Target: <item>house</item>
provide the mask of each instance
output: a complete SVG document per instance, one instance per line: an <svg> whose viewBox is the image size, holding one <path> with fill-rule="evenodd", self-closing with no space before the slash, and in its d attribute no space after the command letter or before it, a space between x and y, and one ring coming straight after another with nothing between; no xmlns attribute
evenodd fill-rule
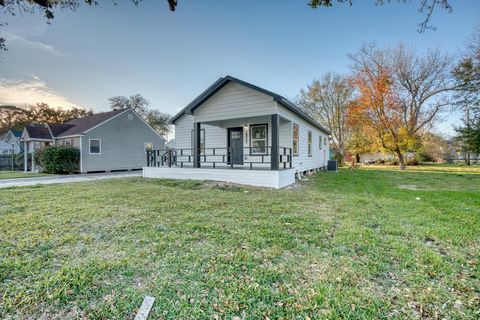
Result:
<svg viewBox="0 0 480 320"><path fill-rule="evenodd" d="M13 154L13 150L12 145L11 145L5 141L1 140L0 141L0 155L4 155Z"/></svg>
<svg viewBox="0 0 480 320"><path fill-rule="evenodd" d="M171 119L175 127L175 147L166 153L162 150L155 150L148 153L147 167L144 168L144 177L159 178L214 180L253 185L280 188L295 182L295 176L306 172L326 168L329 157L329 130L318 123L285 98L280 95L227 75L219 79Z"/></svg>
<svg viewBox="0 0 480 320"><path fill-rule="evenodd" d="M27 168L27 153L35 154L39 150L51 145L72 146L80 149L80 173L142 169L146 164L146 155L145 150L165 149L165 140L154 130L132 109L121 109L77 118L62 124L36 124L25 127L21 137L25 151L25 168ZM34 157L32 157L31 172L36 170Z"/></svg>
<svg viewBox="0 0 480 320"><path fill-rule="evenodd" d="M23 152L23 148L21 143L20 140L22 132L22 130L12 129L10 129L7 133L5 137L5 142L6 142L12 147L12 151L14 154L18 154Z"/></svg>

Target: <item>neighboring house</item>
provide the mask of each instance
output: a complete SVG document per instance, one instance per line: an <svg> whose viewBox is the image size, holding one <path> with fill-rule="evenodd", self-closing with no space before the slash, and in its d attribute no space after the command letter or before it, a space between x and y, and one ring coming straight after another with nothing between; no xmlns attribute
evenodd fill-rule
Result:
<svg viewBox="0 0 480 320"><path fill-rule="evenodd" d="M25 127L21 139L24 145L25 153L25 164L27 164L27 153L35 153L39 150L51 145L72 146L80 149L80 173L140 169L146 165L146 150L159 149L165 149L165 140L147 124L137 113L130 109L124 109L101 113L75 119L63 124L36 124ZM31 170L35 171L35 163L32 159Z"/></svg>
<svg viewBox="0 0 480 320"><path fill-rule="evenodd" d="M164 151L157 151L150 153L148 165L144 170L144 177L158 177L183 179L216 180L279 188L295 182L295 174L325 168L329 157L329 130L323 127L284 97L227 75L217 81L188 105L172 119L175 129L175 148L166 157Z"/></svg>
<svg viewBox="0 0 480 320"><path fill-rule="evenodd" d="M11 154L13 153L13 149L11 144L10 144L5 141L0 140L0 154L2 155Z"/></svg>
<svg viewBox="0 0 480 320"><path fill-rule="evenodd" d="M22 130L10 129L7 133L5 137L5 141L11 146L14 154L18 154L23 152L23 148L21 143L20 140L22 134Z"/></svg>

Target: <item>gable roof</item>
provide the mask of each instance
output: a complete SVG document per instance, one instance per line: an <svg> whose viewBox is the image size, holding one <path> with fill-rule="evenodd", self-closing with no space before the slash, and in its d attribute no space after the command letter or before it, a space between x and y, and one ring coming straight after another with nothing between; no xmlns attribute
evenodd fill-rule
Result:
<svg viewBox="0 0 480 320"><path fill-rule="evenodd" d="M35 139L52 140L53 138L49 129L47 125L39 124L33 124L25 127L25 129L27 132L29 138L31 139Z"/></svg>
<svg viewBox="0 0 480 320"><path fill-rule="evenodd" d="M22 133L22 130L12 129L9 130L9 131L13 136L18 138L21 137Z"/></svg>
<svg viewBox="0 0 480 320"><path fill-rule="evenodd" d="M98 125L110 119L119 114L130 109L120 109L112 111L94 114L79 118L73 119L62 125L70 126L60 133L59 133L58 137L62 137L76 135L80 135Z"/></svg>
<svg viewBox="0 0 480 320"><path fill-rule="evenodd" d="M228 75L227 76L220 78L209 87L177 114L172 118L171 123L175 125L175 121L185 114L193 114L193 111L202 105L206 101L229 83L232 82L242 85L272 97L274 101L281 104L283 106L303 119L327 134L331 134L330 130L324 127L294 104L284 97L280 95L260 87L254 85Z"/></svg>

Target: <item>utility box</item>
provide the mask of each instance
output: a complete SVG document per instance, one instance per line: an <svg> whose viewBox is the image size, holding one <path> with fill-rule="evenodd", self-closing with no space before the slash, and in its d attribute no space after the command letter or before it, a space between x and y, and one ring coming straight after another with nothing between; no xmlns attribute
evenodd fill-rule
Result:
<svg viewBox="0 0 480 320"><path fill-rule="evenodd" d="M327 166L327 170L330 172L337 172L338 170L338 162L335 160L328 160Z"/></svg>

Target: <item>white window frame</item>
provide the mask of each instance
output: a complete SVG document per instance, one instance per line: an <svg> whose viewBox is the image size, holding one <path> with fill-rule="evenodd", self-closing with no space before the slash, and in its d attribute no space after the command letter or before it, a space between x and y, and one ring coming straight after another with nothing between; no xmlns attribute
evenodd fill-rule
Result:
<svg viewBox="0 0 480 320"><path fill-rule="evenodd" d="M250 154L253 155L264 155L268 154L268 147L269 149L268 142L268 124L257 124L255 125L250 125L250 133L249 131L250 139ZM255 127L264 127L265 129L265 138L259 139L253 138L253 136L252 132ZM265 141L265 152L261 152L253 151L253 142L255 141Z"/></svg>
<svg viewBox="0 0 480 320"><path fill-rule="evenodd" d="M308 157L312 157L313 153L313 136L312 131L309 130L307 133L307 149Z"/></svg>
<svg viewBox="0 0 480 320"><path fill-rule="evenodd" d="M299 145L300 129L299 125L295 123L293 123L292 128L292 150L293 156L299 156L299 150L300 146ZM297 135L296 139L295 138L295 127L297 130ZM295 146L295 139L296 141L297 142L296 147L297 145L296 151L294 147Z"/></svg>
<svg viewBox="0 0 480 320"><path fill-rule="evenodd" d="M101 155L102 153L102 140L100 139L90 138L89 141L89 154L92 155ZM99 141L99 153L92 153L91 150L91 142L92 140Z"/></svg>

